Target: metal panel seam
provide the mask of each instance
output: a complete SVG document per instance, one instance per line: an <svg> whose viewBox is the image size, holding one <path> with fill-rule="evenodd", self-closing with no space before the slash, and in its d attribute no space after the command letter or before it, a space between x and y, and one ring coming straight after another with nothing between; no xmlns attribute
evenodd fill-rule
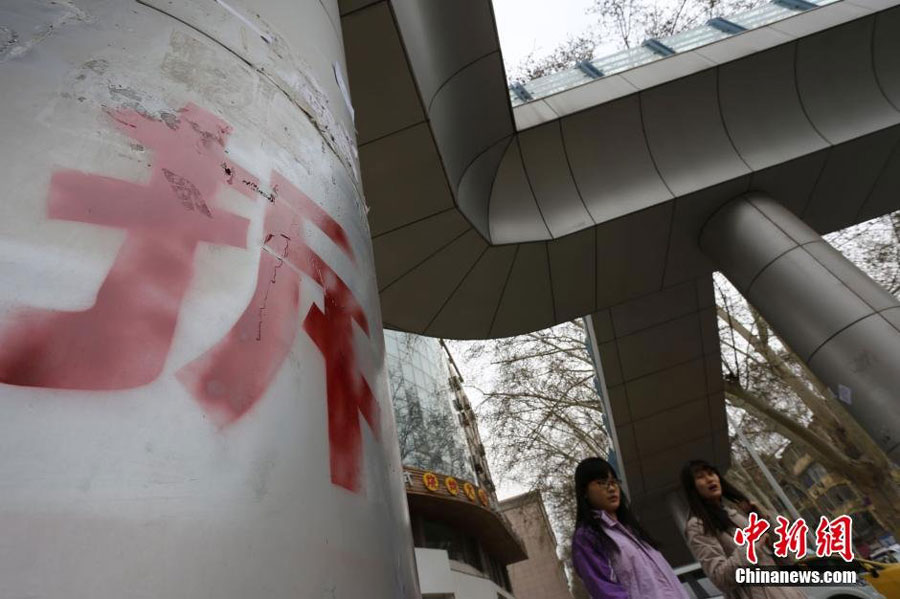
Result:
<svg viewBox="0 0 900 599"><path fill-rule="evenodd" d="M799 88L798 64L799 46L800 41L799 39L792 42L794 52L793 61L794 86L802 112L813 129L830 147L834 145L818 128L811 118Z"/></svg>
<svg viewBox="0 0 900 599"><path fill-rule="evenodd" d="M583 196L574 174L569 157L564 131L562 124L562 116L556 119L558 124L564 157L567 165L568 170L577 194L587 214L595 226L598 224L594 219L584 200Z"/></svg>
<svg viewBox="0 0 900 599"><path fill-rule="evenodd" d="M874 311L854 320L825 339L809 356L801 358L805 364L811 363L817 353L837 336L862 321L873 316L880 316L878 312ZM884 317L881 318L885 320Z"/></svg>
<svg viewBox="0 0 900 599"><path fill-rule="evenodd" d="M897 153L900 148L900 138L898 138L891 150L888 154L879 172L875 178L868 193L862 202L854 217L854 222L860 222L860 217L871 198L879 182L887 171L890 164L893 158Z"/></svg>
<svg viewBox="0 0 900 599"><path fill-rule="evenodd" d="M522 166L526 181L531 192L532 198L544 224L546 230L551 239L556 239L549 227L545 218L539 202L537 200L528 170L524 160L524 154L521 147L520 136L516 133L515 140L519 151L521 167Z"/></svg>
<svg viewBox="0 0 900 599"><path fill-rule="evenodd" d="M492 198L494 186L496 179L496 171L491 179L491 183L489 187L487 198L487 231L488 237L486 240L488 244L492 244L490 225L491 219L490 220ZM506 146L502 152L498 164L498 169L513 140L518 135L514 134L510 136Z"/></svg>
<svg viewBox="0 0 900 599"><path fill-rule="evenodd" d="M646 147L652 164L660 180L666 188L670 195L670 199L674 199L676 195L671 188L661 173L652 148L647 135L643 106L643 96L646 90L637 93L638 103L638 108L641 125L641 129Z"/></svg>
<svg viewBox="0 0 900 599"><path fill-rule="evenodd" d="M688 359L638 376L625 380L623 375L623 379L620 385L625 385L648 377L684 366L701 359L705 360L708 357L719 356L720 352L713 354L702 352L699 356L694 356Z"/></svg>
<svg viewBox="0 0 900 599"><path fill-rule="evenodd" d="M874 22L872 27L870 43L870 53L872 70L875 78L875 80L881 94L895 110L900 111L900 107L898 107L888 95L885 90L878 73L875 62L875 33L878 27L878 21L879 17L882 13L879 12L874 15Z"/></svg>
<svg viewBox="0 0 900 599"><path fill-rule="evenodd" d="M798 216L803 220L811 205L816 192L827 169L828 164L834 151L835 146L829 145L825 150L825 157L804 205Z"/></svg>
<svg viewBox="0 0 900 599"><path fill-rule="evenodd" d="M817 263L825 269L830 275L836 279L849 291L871 309L873 313L877 313L880 311L873 306L863 297L851 287L840 277L829 268L804 246L816 243L822 243L838 252L839 255L849 262L843 254L824 240L817 240L802 245L803 250Z"/></svg>
<svg viewBox="0 0 900 599"><path fill-rule="evenodd" d="M718 342L718 316L716 307L700 309L700 298L697 281L700 279L695 279L693 284L695 296L695 301L698 308L698 327L701 343L701 348L704 354L703 361L704 383L707 413L710 425L710 431L713 427L712 408L709 401L710 390L709 385L709 379L708 364L706 358L706 350L704 340L702 317L701 312L705 309L713 309L713 317L716 325L717 339ZM709 348L719 350L720 357L721 355L721 348L719 343L719 347ZM715 445L713 445L714 458L715 456ZM721 376L721 367L717 375ZM721 356L719 363L721 364Z"/></svg>
<svg viewBox="0 0 900 599"><path fill-rule="evenodd" d="M382 232L371 236L373 240L392 233L411 225L417 224L423 221L445 213L451 210L456 210L456 206L451 206L451 207L443 209L437 212L424 216Z"/></svg>
<svg viewBox="0 0 900 599"><path fill-rule="evenodd" d="M544 241L545 248L545 252L547 264L549 286L551 301L551 309L554 322L558 321L557 315L557 311L554 288L553 285L553 278L549 252L549 241Z"/></svg>
<svg viewBox="0 0 900 599"><path fill-rule="evenodd" d="M664 257L660 283L660 290L662 290L664 286L667 271L669 255L671 248L674 230L675 217L678 198L670 200L667 203L671 205L671 214L669 224L669 229L667 237L666 247Z"/></svg>
<svg viewBox="0 0 900 599"><path fill-rule="evenodd" d="M721 124L728 140L737 155L747 168L749 173L755 172L754 170L745 159L737 147L727 125L722 108L721 95L721 79L720 75L721 65L715 66L716 90L716 100Z"/></svg>
<svg viewBox="0 0 900 599"><path fill-rule="evenodd" d="M389 288L435 256L454 243L462 237L474 229L470 227L447 242L442 245L418 262L398 276L389 283L379 289L379 295Z"/></svg>
<svg viewBox="0 0 900 599"><path fill-rule="evenodd" d="M511 261L500 295L497 302L497 305L494 311L489 329L489 336L493 330L497 316L505 294L511 274L517 260L519 251L521 244L517 244L513 258Z"/></svg>
<svg viewBox="0 0 900 599"><path fill-rule="evenodd" d="M364 142L358 144L358 148L361 149L366 146L383 140L397 134L408 130L420 125L429 123L426 119L399 128Z"/></svg>
<svg viewBox="0 0 900 599"><path fill-rule="evenodd" d="M447 83L448 83L458 75L480 61L493 55L499 53L499 50L493 50L476 58L462 66L455 71L450 75L437 87L428 104L427 112L426 114L430 115L432 104Z"/></svg>
<svg viewBox="0 0 900 599"><path fill-rule="evenodd" d="M487 244L480 254L454 288L448 295L435 314L429 321L423 330L427 333L434 321L438 318L445 307L455 295L459 289L479 263L490 247Z"/></svg>

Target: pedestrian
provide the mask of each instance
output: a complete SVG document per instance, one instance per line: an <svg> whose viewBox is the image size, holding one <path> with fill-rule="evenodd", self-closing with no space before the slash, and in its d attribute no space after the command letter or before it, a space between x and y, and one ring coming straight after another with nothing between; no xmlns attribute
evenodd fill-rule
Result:
<svg viewBox="0 0 900 599"><path fill-rule="evenodd" d="M588 458L579 463L575 471L575 486L577 507L575 531L572 542L572 558L575 569L592 599L688 599L686 594L671 567L658 550L654 541L644 530L631 512L616 473L609 463L600 458Z"/></svg>
<svg viewBox="0 0 900 599"><path fill-rule="evenodd" d="M757 565L751 564L747 556L747 548L734 543L734 533L737 528L745 528L749 525L748 517L751 512L756 512L760 519L769 519L765 512L752 503L742 492L722 477L714 466L703 460L692 460L683 467L681 474L681 482L687 497L689 512L685 533L689 547L708 578L724 593L725 599L808 599L806 594L793 587L749 586L736 584L735 570L741 567L772 566L788 562L774 556L768 532L755 542Z"/></svg>

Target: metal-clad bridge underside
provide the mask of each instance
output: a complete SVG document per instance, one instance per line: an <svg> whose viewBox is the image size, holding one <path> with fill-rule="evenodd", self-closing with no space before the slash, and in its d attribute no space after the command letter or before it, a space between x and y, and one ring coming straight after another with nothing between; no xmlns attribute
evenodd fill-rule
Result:
<svg viewBox="0 0 900 599"><path fill-rule="evenodd" d="M669 557L677 563L689 559L660 496L674 487L683 460L701 455L726 467L729 455L710 261L698 248L698 233L711 214L731 198L752 190L766 192L822 234L900 209L900 11L895 0L845 0L511 109L490 0L341 0L342 23L384 322L390 328L449 338L490 338L524 333L591 313L631 494L647 525L670 546Z"/></svg>

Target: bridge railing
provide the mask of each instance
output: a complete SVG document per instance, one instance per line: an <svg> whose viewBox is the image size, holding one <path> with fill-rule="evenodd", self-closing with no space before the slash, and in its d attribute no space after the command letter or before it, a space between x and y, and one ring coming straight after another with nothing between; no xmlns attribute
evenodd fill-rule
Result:
<svg viewBox="0 0 900 599"><path fill-rule="evenodd" d="M612 54L579 63L572 68L554 73L526 82L515 83L509 87L509 96L513 107L551 95L670 56L686 52L758 28L839 0L775 0L728 17L718 17L711 19L704 24L667 37L645 40L642 45L624 49Z"/></svg>

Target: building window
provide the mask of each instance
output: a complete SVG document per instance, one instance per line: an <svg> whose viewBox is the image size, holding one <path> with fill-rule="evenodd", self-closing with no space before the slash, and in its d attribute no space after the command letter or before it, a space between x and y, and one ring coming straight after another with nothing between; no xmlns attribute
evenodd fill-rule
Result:
<svg viewBox="0 0 900 599"><path fill-rule="evenodd" d="M475 478L470 460L466 437L452 404L457 395L451 386L450 365L437 340L408 334L385 331L386 358L402 462L406 465L470 480Z"/></svg>
<svg viewBox="0 0 900 599"><path fill-rule="evenodd" d="M480 552L478 542L472 537L465 537L464 544L465 548L464 561L482 572L485 570L482 560L481 551Z"/></svg>
<svg viewBox="0 0 900 599"><path fill-rule="evenodd" d="M461 562L462 549L457 543L457 535L455 531L449 527L441 523L426 519L423 522L423 538L425 548L436 549L447 551L450 558Z"/></svg>
<svg viewBox="0 0 900 599"><path fill-rule="evenodd" d="M820 514L816 510L810 509L806 509L799 511L802 518L811 529L815 531L815 527L819 524Z"/></svg>
<svg viewBox="0 0 900 599"><path fill-rule="evenodd" d="M813 463L804 471L800 478L807 489L810 488L823 481L828 474L824 467L817 463Z"/></svg>
<svg viewBox="0 0 900 599"><path fill-rule="evenodd" d="M506 567L492 556L486 554L486 559L488 563L488 571L486 573L496 585L510 592L511 592L511 585Z"/></svg>
<svg viewBox="0 0 900 599"><path fill-rule="evenodd" d="M799 461L802 456L800 452L792 445L784 451L783 455L783 459L786 463L786 465L790 468Z"/></svg>
<svg viewBox="0 0 900 599"><path fill-rule="evenodd" d="M841 506L848 502L855 500L856 496L848 484L840 484L830 488L826 494L831 501L837 506Z"/></svg>
<svg viewBox="0 0 900 599"><path fill-rule="evenodd" d="M840 503L836 503L830 493L825 493L818 498L816 502L818 506L823 514L833 514L837 510Z"/></svg>
<svg viewBox="0 0 900 599"><path fill-rule="evenodd" d="M853 522L853 533L855 538L862 538L870 536L877 532L880 527L869 511L861 511L850 515Z"/></svg>
<svg viewBox="0 0 900 599"><path fill-rule="evenodd" d="M792 502L796 503L800 503L804 502L807 498L805 494L801 491L792 485L787 484L783 487L786 494Z"/></svg>
<svg viewBox="0 0 900 599"><path fill-rule="evenodd" d="M449 558L456 561L465 563L484 573L485 569L482 562L478 544L476 540L441 522L427 519L423 519L424 548L447 550Z"/></svg>

